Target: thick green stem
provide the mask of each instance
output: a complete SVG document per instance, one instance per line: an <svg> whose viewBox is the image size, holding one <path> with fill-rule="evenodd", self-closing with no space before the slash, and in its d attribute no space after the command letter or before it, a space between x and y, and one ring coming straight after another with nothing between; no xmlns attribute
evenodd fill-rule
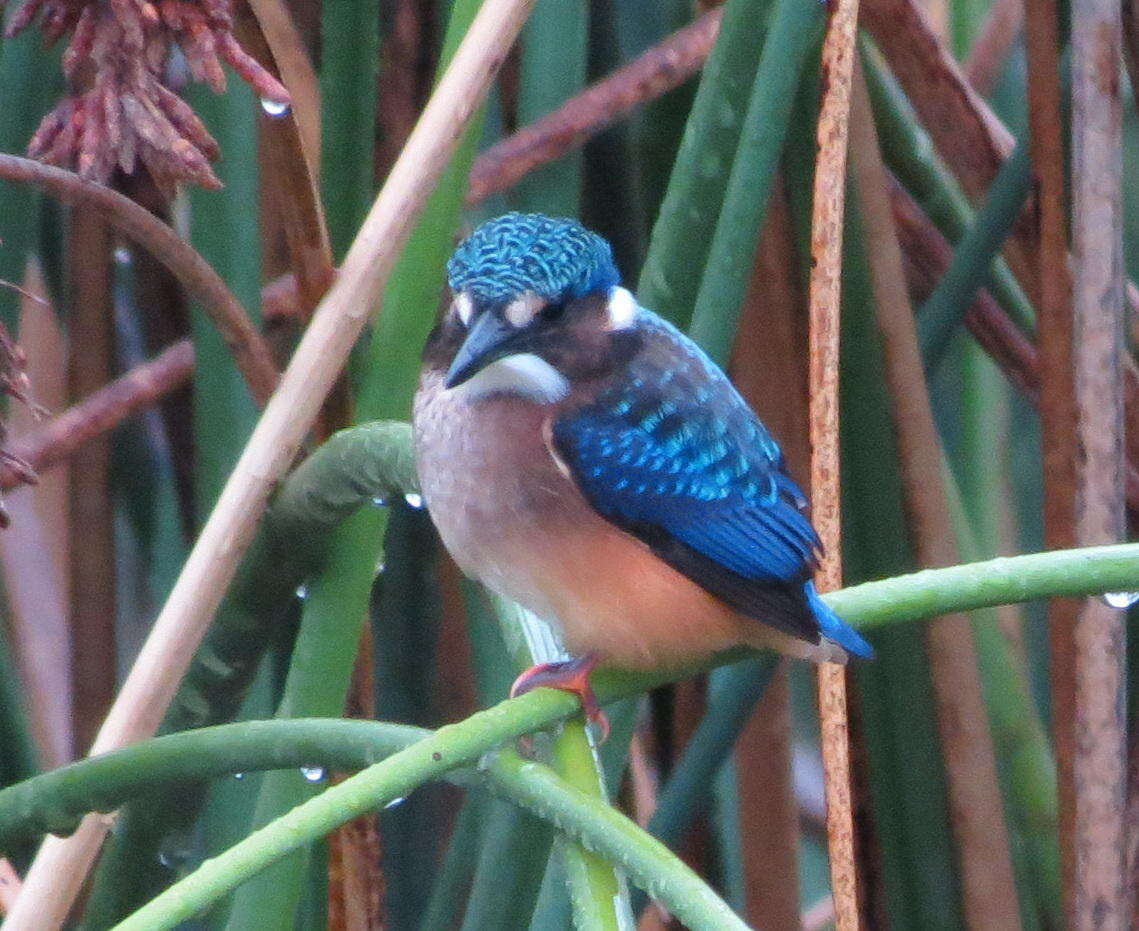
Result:
<svg viewBox="0 0 1139 931"><path fill-rule="evenodd" d="M126 927L154 927L146 922L159 915L175 915L175 921L194 913L270 863L348 819L404 794L426 781L479 759L484 753L521 734L534 731L578 711L573 695L542 688L445 728L290 813L203 867L136 915ZM1139 544L1124 544L1009 557L921 572L829 593L826 600L849 620L863 628L1016 601L1063 595L1082 595L1139 588ZM669 672L634 674L600 670L593 681L603 701L646 689L670 677ZM744 655L743 650L717 656L718 662Z"/></svg>
<svg viewBox="0 0 1139 931"><path fill-rule="evenodd" d="M480 762L480 768L495 775L495 785L592 846L618 857L631 874L676 913L695 917L692 927L743 927L709 890L699 893L702 883L662 846L646 840L636 849L626 840L610 840L624 816L578 790L563 786L555 774L533 762L513 766L508 755L499 775L495 758L485 758L486 751L570 713L577 704L571 695L544 688L476 714L458 724L448 726L301 805L202 866L117 926L121 929L167 929L187 919L269 865L352 818L367 813L460 766ZM578 828L584 821L569 822L567 812L587 813L602 830L587 835ZM542 785L529 785L526 772ZM698 902L698 914L693 915L693 902Z"/></svg>
<svg viewBox="0 0 1139 931"><path fill-rule="evenodd" d="M989 276L992 265L1027 198L1031 181L1028 143L1023 139L1008 160L1003 164L973 222L957 245L949 268L919 312L918 332L922 355L927 370L933 369L943 358L952 337L958 330L976 294Z"/></svg>
<svg viewBox="0 0 1139 931"><path fill-rule="evenodd" d="M552 771L536 763L522 760L513 750L503 750L494 756L485 770L491 780L492 790L528 807L580 841L596 854L622 866L634 881L667 907L682 924L692 929L747 928L746 924L692 871L661 843L646 833L614 808L597 802L586 793L563 785Z"/></svg>
<svg viewBox="0 0 1139 931"><path fill-rule="evenodd" d="M811 49L820 43L825 19L822 5L794 0L779 0L761 55L742 132L692 314L689 333L719 364L725 364L734 341L740 314L754 262L756 244L767 210L770 191L783 150L798 85Z"/></svg>
<svg viewBox="0 0 1139 931"><path fill-rule="evenodd" d="M999 558L939 569L931 569L850 587L825 595L825 600L837 612L863 630L904 620L923 620L943 614L1051 597L1093 595L1107 592L1139 590L1139 543L1069 549Z"/></svg>
<svg viewBox="0 0 1139 931"><path fill-rule="evenodd" d="M565 859L568 882L576 926L580 928L616 929L622 926L622 917L629 913L630 906L622 884L613 867L603 859L576 844L564 844L562 850ZM569 785L602 803L608 803L602 774L583 721L576 718L566 722L554 742L552 757L554 770ZM555 660L561 655L559 645L548 640L549 631L543 622L506 599L492 594L491 599L499 619L501 633L519 670L540 662Z"/></svg>

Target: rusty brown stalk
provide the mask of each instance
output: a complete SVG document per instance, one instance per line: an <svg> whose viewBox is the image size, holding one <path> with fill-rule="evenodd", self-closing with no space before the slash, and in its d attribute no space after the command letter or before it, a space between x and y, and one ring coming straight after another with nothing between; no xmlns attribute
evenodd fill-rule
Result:
<svg viewBox="0 0 1139 931"><path fill-rule="evenodd" d="M306 318L324 296L333 278L332 253L318 183L320 125L319 120L319 92L316 76L290 13L279 0L249 0L253 15L238 16L236 26L241 43L272 72L278 74L294 99L293 107L279 117L263 116L260 127L262 155L269 177L265 186L266 196L272 199L284 233L290 263Z"/></svg>
<svg viewBox="0 0 1139 931"><path fill-rule="evenodd" d="M1076 452L1076 424L1074 375L1072 355L1072 283L1069 269L1065 161L1060 78L1059 4L1054 0L1027 0L1025 33L1029 78L1027 82L1032 167L1037 181L1036 192L1040 242L1038 268L1037 336L1044 495L1044 535L1050 549L1075 546ZM1059 845L1061 860L1061 881L1066 908L1071 905L1075 873L1073 752L1074 746L1074 631L1079 603L1069 599L1053 599L1049 604L1050 671L1059 808Z"/></svg>
<svg viewBox="0 0 1139 931"><path fill-rule="evenodd" d="M1071 20L1072 78L1072 357L1075 381L1077 467L1075 525L1077 546L1124 540L1124 387L1120 363L1124 326L1124 282L1122 252L1122 187L1121 14L1119 0L1073 0ZM1124 810L1126 798L1125 614L1096 598L1082 601L1075 625L1072 783L1074 860L1067 904L1071 928L1126 927L1129 917Z"/></svg>
<svg viewBox="0 0 1139 931"><path fill-rule="evenodd" d="M812 512L824 554L816 577L820 590L827 591L841 587L841 511L839 455L839 321L842 242L851 82L858 14L858 0L834 0L823 44L821 68L823 92L817 131L817 152L811 227L811 269L809 281L809 405ZM854 931L860 926L853 818L845 668L837 663L821 663L818 678L821 745L826 783L828 844L832 885L838 931Z"/></svg>
<svg viewBox="0 0 1139 931"><path fill-rule="evenodd" d="M1132 738L1129 752L1127 805L1125 819L1127 846L1126 876L1132 893L1131 905L1131 929L1135 929L1139 924L1139 847L1139 740Z"/></svg>
<svg viewBox="0 0 1139 931"><path fill-rule="evenodd" d="M472 204L511 187L529 172L584 144L587 140L643 103L656 98L680 85L700 70L713 47L723 11L716 7L646 51L636 59L572 98L545 117L523 128L481 154L475 162L469 177L467 201Z"/></svg>
<svg viewBox="0 0 1139 931"><path fill-rule="evenodd" d="M852 170L862 211L878 325L882 338L885 380L889 388L905 508L915 556L919 567L928 568L957 564L959 555L942 472L943 453L933 416L888 192L889 182L881 157L868 94L857 66L852 108L851 149ZM993 746L969 617L963 612L934 619L925 630L942 749L945 757L951 822L957 849L964 917L969 927L1019 929L1019 908Z"/></svg>
<svg viewBox="0 0 1139 931"><path fill-rule="evenodd" d="M791 474L804 477L809 471L806 310L805 295L798 276L792 226L784 189L776 178L729 368L734 384L781 442ZM742 860L748 894L746 918L756 928L794 928L799 918L798 846L799 820L791 769L791 719L786 668L776 672L737 742L735 751L741 820Z"/></svg>
<svg viewBox="0 0 1139 931"><path fill-rule="evenodd" d="M38 471L43 471L70 457L91 440L111 430L132 414L143 409L188 380L193 370L194 360L193 346L188 339L172 345L152 360L138 366L50 420L32 434L17 441L12 450ZM9 468L0 466L0 490L8 490L20 484L18 478Z"/></svg>
<svg viewBox="0 0 1139 931"><path fill-rule="evenodd" d="M70 539L69 618L72 646L71 667L73 702L73 755L82 755L90 745L114 697L116 674L114 497L111 492L111 445L105 434L87 445L82 468L74 469L70 477L68 531ZM113 238L108 222L97 212L85 206L74 208L67 233L69 336L75 350L68 355L69 398L79 400L100 389L108 382L114 363L113 308L111 260Z"/></svg>
<svg viewBox="0 0 1139 931"><path fill-rule="evenodd" d="M87 206L103 215L115 229L145 249L172 272L189 292L198 298L230 348L252 394L259 404L265 403L277 384L278 375L268 346L259 330L254 326L241 304L209 264L168 226L129 198L101 184L83 179L74 173L16 156L0 153L0 178L30 184L47 192L66 204Z"/></svg>

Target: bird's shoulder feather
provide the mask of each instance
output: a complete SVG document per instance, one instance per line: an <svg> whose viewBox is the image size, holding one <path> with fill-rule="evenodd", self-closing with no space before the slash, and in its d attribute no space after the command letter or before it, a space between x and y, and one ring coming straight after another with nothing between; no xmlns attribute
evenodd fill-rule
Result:
<svg viewBox="0 0 1139 931"><path fill-rule="evenodd" d="M665 561L737 609L811 641L818 641L818 625L801 592L817 561L819 541L806 513L806 499L785 470L781 449L721 371L691 340L656 316L643 311L637 324L641 343L636 354L606 382L595 399L563 413L553 425L553 444L585 498L602 516L644 541Z"/></svg>

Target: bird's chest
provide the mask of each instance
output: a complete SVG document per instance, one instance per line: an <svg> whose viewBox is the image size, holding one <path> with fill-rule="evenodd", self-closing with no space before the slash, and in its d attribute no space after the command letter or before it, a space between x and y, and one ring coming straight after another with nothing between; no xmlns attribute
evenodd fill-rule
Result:
<svg viewBox="0 0 1139 931"><path fill-rule="evenodd" d="M507 396L468 402L460 392L446 391L427 381L416 396L415 425L417 464L424 497L444 543L463 570L539 611L539 595L531 590L536 564L554 558L565 529L595 519L569 480L560 472L547 444L549 409Z"/></svg>

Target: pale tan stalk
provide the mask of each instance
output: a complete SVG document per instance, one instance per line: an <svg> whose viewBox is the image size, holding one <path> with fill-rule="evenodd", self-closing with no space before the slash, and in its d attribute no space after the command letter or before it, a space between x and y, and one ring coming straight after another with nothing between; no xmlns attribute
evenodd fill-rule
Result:
<svg viewBox="0 0 1139 931"><path fill-rule="evenodd" d="M1075 525L1077 546L1124 540L1124 390L1120 359L1123 346L1124 282L1122 251L1122 191L1121 12L1118 0L1074 0L1071 11L1072 109L1072 192L1073 302L1072 355L1075 377L1077 471ZM1074 874L1068 900L1069 926L1074 929L1124 928L1129 924L1129 894L1125 866L1124 808L1126 799L1125 614L1097 599L1086 599L1075 623L1073 783L1074 805L1072 832Z"/></svg>
<svg viewBox="0 0 1139 931"><path fill-rule="evenodd" d="M345 362L353 344L377 308L383 286L423 206L528 14L533 0L486 0L427 106L350 249L337 280L316 313L209 518L94 744L94 754L108 751L153 735L248 545L271 490L295 456L325 396ZM67 839L49 838L41 849L6 925L8 931L61 927L107 828L103 817L86 818L75 836Z"/></svg>

